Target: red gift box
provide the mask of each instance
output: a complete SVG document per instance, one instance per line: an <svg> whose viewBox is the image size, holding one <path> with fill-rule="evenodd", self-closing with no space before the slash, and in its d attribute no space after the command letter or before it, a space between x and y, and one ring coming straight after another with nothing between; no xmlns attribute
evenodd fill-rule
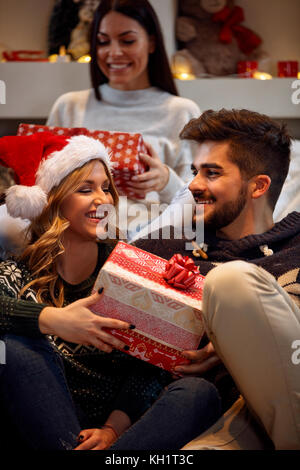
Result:
<svg viewBox="0 0 300 470"><path fill-rule="evenodd" d="M102 316L120 319L136 326L135 330L124 330L110 329L111 334L117 337L129 346L128 354L170 371L177 365L190 363L187 359L182 356L181 350L196 350L204 333L204 325L201 314L201 302L204 277L198 274L193 285L184 290L175 288L166 281L164 277L168 261L123 242L119 242L100 271L94 287L94 292L100 287L104 287L104 293L98 303L90 307L93 312Z"/></svg>
<svg viewBox="0 0 300 470"><path fill-rule="evenodd" d="M85 128L67 128L51 126L46 126L22 123L19 126L17 135L29 135L38 132L48 131L55 134L68 136L69 137L76 135L85 135L100 140L111 154L111 159L113 170L114 181L120 194L124 194L131 198L140 199L140 196L134 193L132 189L127 187L127 183L133 176L144 173L147 169L145 165L139 158L139 152L148 153L141 134L135 133L115 132L94 130L92 131Z"/></svg>
<svg viewBox="0 0 300 470"><path fill-rule="evenodd" d="M298 75L298 61L278 61L278 77L297 77Z"/></svg>
<svg viewBox="0 0 300 470"><path fill-rule="evenodd" d="M253 78L254 74L257 70L258 66L258 63L255 61L239 61L237 65L237 70L238 76L245 78Z"/></svg>

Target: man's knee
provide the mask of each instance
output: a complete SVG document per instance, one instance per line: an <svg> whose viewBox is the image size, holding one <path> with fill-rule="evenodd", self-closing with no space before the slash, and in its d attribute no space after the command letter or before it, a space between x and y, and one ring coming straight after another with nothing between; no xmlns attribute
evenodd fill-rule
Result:
<svg viewBox="0 0 300 470"><path fill-rule="evenodd" d="M268 291L271 282L272 284L276 280L263 269L253 264L238 260L223 264L211 270L206 277L203 292L203 312L204 318L208 327L212 327L212 322L216 317L216 312L221 313L226 316L229 320L228 316L233 316L232 321L234 321L236 315L240 315L247 312L248 316L253 310L252 308L256 303L258 292L264 285Z"/></svg>
<svg viewBox="0 0 300 470"><path fill-rule="evenodd" d="M212 287L224 288L225 285L230 286L232 290L236 290L236 285L242 283L247 282L248 277L254 273L257 268L254 264L246 262L241 260L236 260L238 261L233 261L222 264L211 270L207 275L205 279L205 283L204 288L206 290Z"/></svg>

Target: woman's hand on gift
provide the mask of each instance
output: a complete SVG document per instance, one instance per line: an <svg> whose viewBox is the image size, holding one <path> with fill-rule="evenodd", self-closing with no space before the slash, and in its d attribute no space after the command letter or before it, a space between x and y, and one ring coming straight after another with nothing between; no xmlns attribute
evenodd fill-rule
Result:
<svg viewBox="0 0 300 470"><path fill-rule="evenodd" d="M217 365L221 363L221 361L217 355L213 345L210 341L206 346L199 350L183 351L182 354L183 356L191 361L191 363L186 365L177 366L173 369L175 373L180 373L180 375L196 376L200 376L211 369Z"/></svg>
<svg viewBox="0 0 300 470"><path fill-rule="evenodd" d="M145 145L149 153L150 154L140 153L139 155L140 159L148 166L148 170L142 174L134 176L131 179L128 183L128 187L141 197L145 197L146 194L151 191L156 191L158 192L165 188L168 182L169 178L169 170L167 166L161 162L160 158L156 152L150 144L145 143Z"/></svg>
<svg viewBox="0 0 300 470"><path fill-rule="evenodd" d="M87 297L76 301L63 308L50 307L45 307L40 314L39 319L39 326L41 333L49 335L55 335L65 340L73 343L94 346L103 351L109 353L115 348L122 349L125 347L125 343L114 337L102 328L112 328L125 330L132 327L129 323L115 319L103 317L92 312L89 307L99 301L102 294L97 292Z"/></svg>

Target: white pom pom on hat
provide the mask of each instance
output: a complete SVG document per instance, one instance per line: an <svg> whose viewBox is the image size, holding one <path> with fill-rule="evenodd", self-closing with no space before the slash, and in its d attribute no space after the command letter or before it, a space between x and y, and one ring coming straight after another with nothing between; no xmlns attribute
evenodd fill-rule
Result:
<svg viewBox="0 0 300 470"><path fill-rule="evenodd" d="M23 136L11 136L0 138L0 163L13 169L17 180L20 184L10 187L6 193L6 202L8 213L12 216L32 220L41 214L47 203L47 197L51 189L56 186L70 173L92 160L98 159L103 161L110 171L111 166L109 153L100 141L83 135L74 136L70 138L46 132Z"/></svg>

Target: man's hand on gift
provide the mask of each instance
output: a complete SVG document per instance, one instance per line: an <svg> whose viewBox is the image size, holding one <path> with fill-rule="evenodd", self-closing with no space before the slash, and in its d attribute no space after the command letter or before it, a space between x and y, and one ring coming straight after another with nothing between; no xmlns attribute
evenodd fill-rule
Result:
<svg viewBox="0 0 300 470"><path fill-rule="evenodd" d="M185 358L191 360L191 364L178 366L174 368L174 372L179 373L181 375L196 376L200 376L211 369L217 365L221 363L221 361L217 355L213 345L210 341L206 346L199 350L183 351L182 353Z"/></svg>
<svg viewBox="0 0 300 470"><path fill-rule="evenodd" d="M151 191L155 191L159 192L167 185L169 178L169 170L167 166L162 163L158 155L150 144L144 143L150 155L143 153L139 153L139 158L149 167L148 171L147 171L142 174L132 177L128 183L128 187L141 197L145 197L146 194Z"/></svg>

